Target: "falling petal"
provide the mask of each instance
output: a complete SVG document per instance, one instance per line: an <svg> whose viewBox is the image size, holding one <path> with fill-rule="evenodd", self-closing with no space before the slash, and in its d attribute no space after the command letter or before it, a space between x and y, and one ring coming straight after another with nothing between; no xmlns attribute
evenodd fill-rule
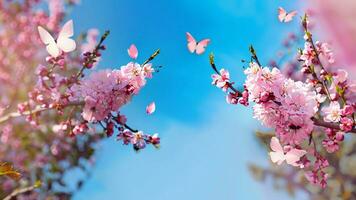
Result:
<svg viewBox="0 0 356 200"><path fill-rule="evenodd" d="M132 59L136 59L138 56L138 51L135 45L133 43L128 50L128 54Z"/></svg>
<svg viewBox="0 0 356 200"><path fill-rule="evenodd" d="M155 112L156 107L154 102L150 103L146 108L146 112L147 114L151 114Z"/></svg>

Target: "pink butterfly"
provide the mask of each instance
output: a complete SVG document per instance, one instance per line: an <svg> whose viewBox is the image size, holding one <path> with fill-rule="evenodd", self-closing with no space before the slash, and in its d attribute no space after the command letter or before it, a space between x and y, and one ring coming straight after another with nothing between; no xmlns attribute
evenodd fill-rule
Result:
<svg viewBox="0 0 356 200"><path fill-rule="evenodd" d="M299 166L297 163L300 159L303 156L307 153L305 150L301 150L294 148L290 149L285 155L283 148L280 143L277 137L272 137L271 139L270 146L273 151L274 152L270 152L269 154L273 163L278 163L276 164L281 165L284 161L288 162L286 163L293 166Z"/></svg>
<svg viewBox="0 0 356 200"><path fill-rule="evenodd" d="M133 59L136 59L138 56L138 51L135 45L133 44L132 44L127 51L128 51L128 55Z"/></svg>
<svg viewBox="0 0 356 200"><path fill-rule="evenodd" d="M40 37L41 41L46 45L47 52L53 57L57 57L61 55L62 51L67 53L75 50L76 46L76 44L74 40L70 38L74 35L73 30L73 20L68 20L70 21L66 22L59 33L57 40L55 40L49 32L42 27L38 25L38 30Z"/></svg>
<svg viewBox="0 0 356 200"><path fill-rule="evenodd" d="M187 40L188 42L187 46L190 52L192 53L197 52L195 53L199 55L205 52L205 49L210 42L210 39L204 39L198 43L195 39L189 32L186 32Z"/></svg>
<svg viewBox="0 0 356 200"><path fill-rule="evenodd" d="M280 7L278 9L278 18L280 22L284 22L286 23L292 21L293 17L297 14L297 11L293 11L289 13L287 13L287 12L284 8Z"/></svg>
<svg viewBox="0 0 356 200"><path fill-rule="evenodd" d="M149 114L149 115L154 113L156 108L155 103L156 102L153 102L149 104L146 108L146 113Z"/></svg>

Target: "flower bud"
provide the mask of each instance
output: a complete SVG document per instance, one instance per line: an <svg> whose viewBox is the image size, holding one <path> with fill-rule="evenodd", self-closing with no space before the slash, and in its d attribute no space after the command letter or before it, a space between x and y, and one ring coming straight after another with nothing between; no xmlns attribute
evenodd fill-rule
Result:
<svg viewBox="0 0 356 200"><path fill-rule="evenodd" d="M342 110L342 115L345 116L352 115L354 113L354 109L353 106L349 105L346 105Z"/></svg>
<svg viewBox="0 0 356 200"><path fill-rule="evenodd" d="M344 139L344 133L342 132L337 132L336 137L335 137L337 141L343 141Z"/></svg>

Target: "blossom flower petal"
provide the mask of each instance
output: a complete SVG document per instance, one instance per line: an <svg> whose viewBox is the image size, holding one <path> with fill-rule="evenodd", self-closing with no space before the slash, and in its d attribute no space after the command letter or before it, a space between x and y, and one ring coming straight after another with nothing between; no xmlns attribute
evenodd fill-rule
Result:
<svg viewBox="0 0 356 200"><path fill-rule="evenodd" d="M133 44L132 44L127 51L128 51L128 55L133 59L136 59L138 56L138 52L137 47Z"/></svg>
<svg viewBox="0 0 356 200"><path fill-rule="evenodd" d="M149 104L146 108L146 113L149 114L149 115L154 113L156 108L155 102L153 102Z"/></svg>

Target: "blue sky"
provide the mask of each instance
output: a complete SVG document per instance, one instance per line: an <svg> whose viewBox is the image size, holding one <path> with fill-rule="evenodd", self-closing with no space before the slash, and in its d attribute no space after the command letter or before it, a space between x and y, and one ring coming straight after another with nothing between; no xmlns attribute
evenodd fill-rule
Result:
<svg viewBox="0 0 356 200"><path fill-rule="evenodd" d="M111 34L106 43L108 50L104 53L100 68L117 68L129 61L126 50L131 43L135 43L139 50L139 58L142 62L159 47L162 53L152 63L165 66L123 110L128 117L130 126L149 132L158 132L162 139L162 149L156 150L150 147L139 153L133 152L131 148L123 146L112 138L105 141L97 153L97 161L91 176L80 192L74 196L76 200L112 199L135 200L144 198L148 200L197 200L201 199L208 200L265 199L288 198L285 194L276 192L269 186L255 182L247 170L247 163L251 162L268 165L267 153L263 151L254 138L253 133L260 126L252 118L251 108L227 105L222 91L210 85L212 71L209 66L208 53L198 56L189 53L186 47L185 31L190 31L198 40L210 37L212 41L206 52L214 52L217 64L229 69L234 80L239 83L243 83L242 64L240 60L249 58L248 46L253 43L263 63L267 63L281 46L280 42L288 31L297 28L295 23L281 25L277 19L277 9L281 4L289 10L295 6L292 1L228 0L158 0L154 1L136 0L115 0L109 1L85 0L71 11L71 16L74 20L76 31L83 31L89 28L95 27L102 31L110 28ZM145 106L155 100L157 108L156 113L150 117L145 114Z"/></svg>

